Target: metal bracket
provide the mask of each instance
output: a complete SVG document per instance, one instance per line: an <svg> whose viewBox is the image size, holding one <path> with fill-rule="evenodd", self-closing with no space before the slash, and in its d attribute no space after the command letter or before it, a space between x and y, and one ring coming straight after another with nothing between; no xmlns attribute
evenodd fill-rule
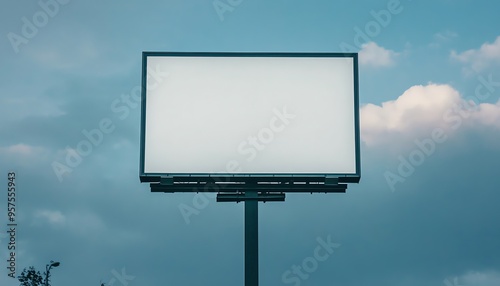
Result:
<svg viewBox="0 0 500 286"><path fill-rule="evenodd" d="M165 177L161 177L160 180L160 184L163 185L171 186L175 183L174 182L173 176L167 176Z"/></svg>
<svg viewBox="0 0 500 286"><path fill-rule="evenodd" d="M338 177L330 176L326 176L324 181L326 186L331 186L338 185L339 181L339 178Z"/></svg>

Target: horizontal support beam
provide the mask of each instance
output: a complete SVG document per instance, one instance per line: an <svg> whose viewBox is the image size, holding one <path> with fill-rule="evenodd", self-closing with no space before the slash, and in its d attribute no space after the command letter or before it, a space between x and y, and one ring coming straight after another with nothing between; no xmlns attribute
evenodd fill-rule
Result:
<svg viewBox="0 0 500 286"><path fill-rule="evenodd" d="M332 185L312 183L269 183L249 184L229 183L225 184L221 183L177 183L166 185L160 184L150 184L151 192L163 192L167 193L182 192L243 192L247 191L272 192L276 192L283 193L287 192L292 193L345 193L347 188L347 184L342 184Z"/></svg>
<svg viewBox="0 0 500 286"><path fill-rule="evenodd" d="M267 194L269 193L262 194L258 194L258 196L254 197L249 197L244 194L245 193L232 194L222 193L224 194L219 193L217 196L216 201L219 202L231 202L252 201L258 201L262 202L273 201L285 201L285 194Z"/></svg>

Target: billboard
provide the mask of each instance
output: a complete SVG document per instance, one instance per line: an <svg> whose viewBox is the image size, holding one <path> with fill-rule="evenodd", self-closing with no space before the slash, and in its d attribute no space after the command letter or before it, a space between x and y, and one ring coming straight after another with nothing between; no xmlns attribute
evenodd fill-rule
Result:
<svg viewBox="0 0 500 286"><path fill-rule="evenodd" d="M143 52L140 179L144 182L157 182L162 177L211 177L240 178L336 177L341 181L358 182L360 177L358 82L357 53L217 53ZM158 74L164 76L159 81Z"/></svg>

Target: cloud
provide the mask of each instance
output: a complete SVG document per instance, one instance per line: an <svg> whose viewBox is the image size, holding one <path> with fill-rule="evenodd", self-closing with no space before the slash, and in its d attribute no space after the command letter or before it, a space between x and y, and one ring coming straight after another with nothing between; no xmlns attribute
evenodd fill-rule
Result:
<svg viewBox="0 0 500 286"><path fill-rule="evenodd" d="M368 104L361 108L361 125L362 139L368 146L388 143L396 139L408 139L413 140L422 136L430 136L435 129L439 128L448 134L464 125L473 127L478 125L492 126L500 129L500 100L496 104L482 103L477 105L471 100L466 100L462 98L458 91L449 85L432 83L424 86L420 85L411 87L395 100L384 102L380 105Z"/></svg>
<svg viewBox="0 0 500 286"><path fill-rule="evenodd" d="M128 75L136 67L139 57L131 57L122 50L118 49L110 42L108 38L103 38L82 27L58 27L53 29L42 38L35 43L30 44L23 48L23 52L32 68L42 70L46 73L56 72L90 77L99 76L119 76ZM73 37L67 37L67 35L72 33ZM65 39L63 42L59 39Z"/></svg>
<svg viewBox="0 0 500 286"><path fill-rule="evenodd" d="M0 154L11 155L15 155L30 156L39 155L47 151L45 149L41 147L27 145L27 144L20 143L18 144L12 145L5 147L0 147Z"/></svg>
<svg viewBox="0 0 500 286"><path fill-rule="evenodd" d="M479 104L477 112L471 113L471 118L478 122L479 122L484 125L490 125L495 126L500 129L500 100L495 104L491 104L485 103Z"/></svg>
<svg viewBox="0 0 500 286"><path fill-rule="evenodd" d="M458 35L458 34L449 30L445 30L447 31L441 32L434 34L434 39L441 42L448 41L452 39L457 37Z"/></svg>
<svg viewBox="0 0 500 286"><path fill-rule="evenodd" d="M441 45L448 42L457 37L458 37L458 34L455 32L449 30L445 30L445 31L437 33L433 35L433 42L429 44L429 47L433 48L437 48L441 47Z"/></svg>
<svg viewBox="0 0 500 286"><path fill-rule="evenodd" d="M493 43L485 43L478 49L471 49L461 53L459 53L453 50L450 55L451 59L455 60L470 66L470 68L466 69L466 72L470 72L471 70L475 72L479 72L487 68L491 65L500 64L500 37L499 35Z"/></svg>
<svg viewBox="0 0 500 286"><path fill-rule="evenodd" d="M378 45L374 42L369 42L362 45L362 48L359 53L360 64L365 66L378 67L385 67L394 66L396 57L400 54L390 50L388 50Z"/></svg>
<svg viewBox="0 0 500 286"><path fill-rule="evenodd" d="M68 214L65 214L60 211L56 210L47 210L39 210L34 213L33 225L37 226L41 226L48 225L55 227L63 227L68 229L73 233L80 235L90 234L92 233L101 232L106 229L104 222L96 214L85 211L81 212L74 211Z"/></svg>
<svg viewBox="0 0 500 286"><path fill-rule="evenodd" d="M56 225L54 226L63 225L66 223L66 217L59 211L44 210L40 210L35 213L35 224L41 224L48 223L51 225Z"/></svg>
<svg viewBox="0 0 500 286"><path fill-rule="evenodd" d="M49 147L42 146L24 143L19 143L9 144L9 142L4 142L4 146L3 147L0 141L0 161L5 162L10 170L18 172L29 170L41 169L40 174L46 170L44 165L51 156L52 152ZM14 135L4 137L5 141L18 142L20 141L15 139L15 135ZM8 132L7 132L1 134L13 134Z"/></svg>
<svg viewBox="0 0 500 286"><path fill-rule="evenodd" d="M495 286L500 285L500 272L490 271L481 272L475 271L470 271L459 277L452 279L445 279L445 285L451 285L455 286L461 285L468 286L466 285L483 286Z"/></svg>
<svg viewBox="0 0 500 286"><path fill-rule="evenodd" d="M79 235L87 235L92 234L101 233L107 229L104 222L102 220L97 214L86 211L81 212L74 212L68 215L68 219L67 226L75 233Z"/></svg>
<svg viewBox="0 0 500 286"><path fill-rule="evenodd" d="M7 97L7 96L0 99L0 112L7 117L14 121L31 116L36 116L54 118L59 117L67 113L59 108L62 104L63 100L52 98L49 96L34 94L39 91L27 90L20 90L19 87L6 87L4 86L1 91L5 94L11 94L14 96ZM46 93L53 92L53 90L50 90Z"/></svg>
<svg viewBox="0 0 500 286"><path fill-rule="evenodd" d="M47 161L48 158L50 158L51 152L48 148L24 143L19 143L5 146L0 146L0 160L8 163L10 169L15 170L19 170L25 168L31 169L40 167L40 165ZM13 142L12 137L6 137L6 139ZM9 132L4 134L10 134Z"/></svg>

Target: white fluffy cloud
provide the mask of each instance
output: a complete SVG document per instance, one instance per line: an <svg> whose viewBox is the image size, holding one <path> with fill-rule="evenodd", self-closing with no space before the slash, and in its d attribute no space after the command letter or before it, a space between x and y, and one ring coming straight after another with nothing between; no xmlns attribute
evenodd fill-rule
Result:
<svg viewBox="0 0 500 286"><path fill-rule="evenodd" d="M359 53L359 60L361 65L375 67L386 67L391 66L395 64L395 59L400 54L390 50L386 49L378 45L374 42L369 42L362 45L362 48Z"/></svg>
<svg viewBox="0 0 500 286"><path fill-rule="evenodd" d="M478 49L471 49L461 53L457 53L456 51L452 51L450 57L454 60L456 60L462 63L469 65L471 70L477 72L483 70L491 65L496 64L500 64L500 37L499 35L493 43L485 43Z"/></svg>
<svg viewBox="0 0 500 286"><path fill-rule="evenodd" d="M361 125L362 139L368 146L384 144L396 139L408 139L412 141L423 136L430 137L434 129L440 129L444 132L449 133L463 126L490 125L500 129L500 100L497 104L483 103L476 105L472 100L479 102L477 98L472 97L468 102L462 98L458 91L448 85L429 84L424 86L420 85L411 87L395 100L385 102L380 105L368 104L361 108Z"/></svg>

